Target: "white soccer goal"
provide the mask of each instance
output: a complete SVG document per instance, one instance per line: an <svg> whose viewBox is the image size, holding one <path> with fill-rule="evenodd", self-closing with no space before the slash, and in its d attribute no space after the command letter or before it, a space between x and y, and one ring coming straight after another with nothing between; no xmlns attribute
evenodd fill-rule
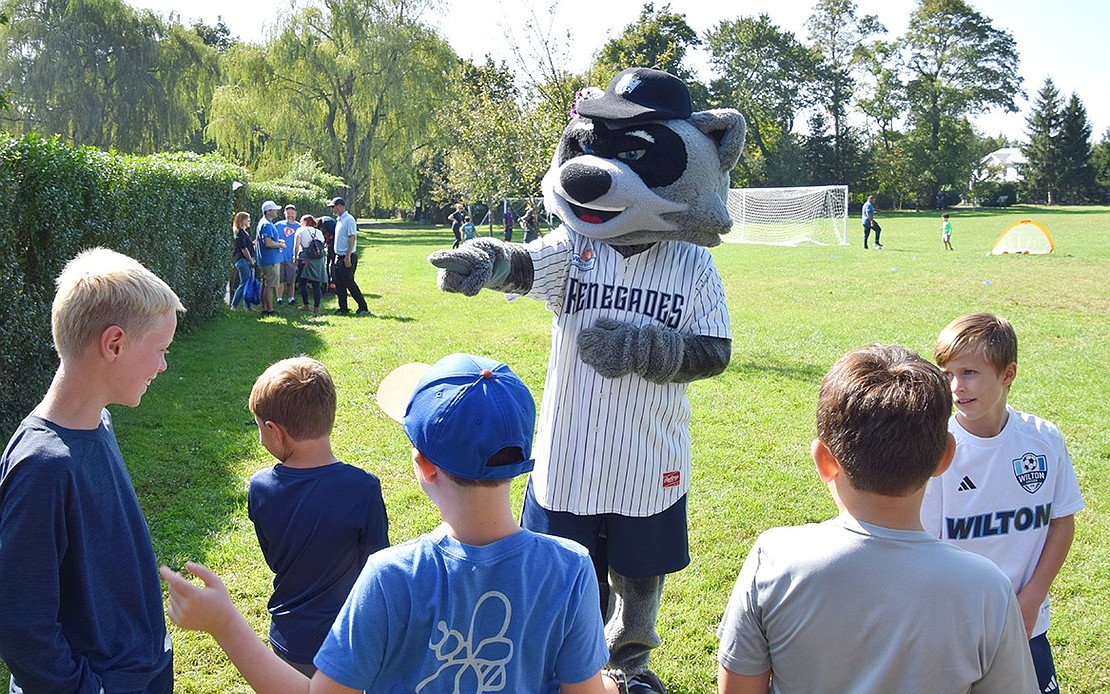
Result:
<svg viewBox="0 0 1110 694"><path fill-rule="evenodd" d="M830 186L730 189L727 204L733 224L731 232L721 237L726 242L795 246L804 243L823 245L847 245L847 211L848 189L845 185Z"/></svg>
<svg viewBox="0 0 1110 694"><path fill-rule="evenodd" d="M478 226L488 225L492 224L500 228L503 227L505 217L507 212L511 210L514 221L514 227L519 227L519 221L527 210L535 206L543 210L542 197L505 197L493 203L488 209Z"/></svg>

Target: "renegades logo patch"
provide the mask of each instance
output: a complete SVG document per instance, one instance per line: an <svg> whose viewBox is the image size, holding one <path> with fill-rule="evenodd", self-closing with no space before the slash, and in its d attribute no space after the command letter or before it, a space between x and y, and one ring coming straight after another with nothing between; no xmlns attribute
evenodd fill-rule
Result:
<svg viewBox="0 0 1110 694"><path fill-rule="evenodd" d="M1030 494L1035 493L1043 484L1047 476L1047 461L1045 456L1028 452L1019 458L1012 460L1015 476L1020 485Z"/></svg>
<svg viewBox="0 0 1110 694"><path fill-rule="evenodd" d="M680 486L681 478L681 471L670 471L663 473L662 479L662 488L668 488Z"/></svg>

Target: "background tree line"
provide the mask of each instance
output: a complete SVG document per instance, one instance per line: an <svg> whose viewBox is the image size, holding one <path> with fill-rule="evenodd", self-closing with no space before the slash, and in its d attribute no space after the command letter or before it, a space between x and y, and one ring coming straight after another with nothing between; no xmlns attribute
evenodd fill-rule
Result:
<svg viewBox="0 0 1110 694"><path fill-rule="evenodd" d="M767 14L724 19L699 36L671 6L646 3L620 34L599 48L585 74L570 71L569 40L536 16L504 37L512 49L514 64L461 60L429 21L439 6L430 0L325 0L288 11L261 44L239 42L223 23L189 25L111 0L8 0L0 6L0 34L6 49L0 61L0 126L12 132L55 133L74 144L138 154L167 151L217 152L261 178L295 178L306 169L340 187L361 214L433 211L458 199L481 202L535 194L578 89L604 85L620 68L654 64L687 80L697 108L736 107L750 123L743 163L733 172L735 186L847 184L856 198L875 191L886 205L931 204L942 194L949 204L968 196L968 182L985 174L978 162L990 151L1012 143L976 132L969 117L992 108L1014 112L1023 94L1014 39L963 0L919 0L903 36L890 36L875 16L859 14L853 0L816 0L803 37L777 26ZM1110 130L1093 144L1085 109L1076 93L1064 100L1049 78L1038 93L1027 118L1024 199L1065 203L1104 200L1110 181ZM689 52L700 47L708 53L710 76L703 83L690 68Z"/></svg>

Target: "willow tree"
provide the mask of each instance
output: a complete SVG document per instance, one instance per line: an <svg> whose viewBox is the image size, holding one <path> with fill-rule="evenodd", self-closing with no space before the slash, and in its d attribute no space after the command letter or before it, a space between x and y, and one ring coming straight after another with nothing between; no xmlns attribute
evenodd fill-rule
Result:
<svg viewBox="0 0 1110 694"><path fill-rule="evenodd" d="M249 166L272 174L284 170L283 162L296 153L307 151L348 184L350 202L358 211L412 204L419 182L419 163L422 150L438 145L444 137L436 112L452 107L457 61L449 46L421 20L427 5L399 0L328 0L283 18L263 46L234 47L226 54L228 82L214 98L208 134L221 150Z"/></svg>
<svg viewBox="0 0 1110 694"><path fill-rule="evenodd" d="M0 31L6 51L0 61L0 80L11 92L11 109L2 116L11 130L57 133L70 142L135 153L187 147L199 143L203 113L219 75L218 54L194 33L175 23L168 23L148 11L136 11L119 0L10 0L2 10L10 21Z"/></svg>

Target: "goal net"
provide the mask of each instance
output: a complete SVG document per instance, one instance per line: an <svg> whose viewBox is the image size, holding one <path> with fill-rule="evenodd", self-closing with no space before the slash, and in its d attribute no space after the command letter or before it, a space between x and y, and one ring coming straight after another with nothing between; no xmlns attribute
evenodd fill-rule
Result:
<svg viewBox="0 0 1110 694"><path fill-rule="evenodd" d="M846 185L829 186L729 189L727 208L733 223L731 232L721 237L728 242L793 246L808 243L823 245L847 245L847 207L848 189Z"/></svg>
<svg viewBox="0 0 1110 694"><path fill-rule="evenodd" d="M519 228L521 220L527 211L535 207L539 211L539 216L542 221L546 216L543 212L542 198L534 197L506 197L491 204L481 221L477 226L481 227L485 225L494 226L499 229L503 229L506 216L510 218L514 227Z"/></svg>

